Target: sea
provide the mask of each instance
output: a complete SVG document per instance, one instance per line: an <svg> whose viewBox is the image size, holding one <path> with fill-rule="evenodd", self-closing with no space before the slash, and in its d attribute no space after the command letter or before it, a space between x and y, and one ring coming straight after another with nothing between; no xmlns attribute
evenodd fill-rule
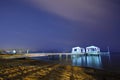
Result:
<svg viewBox="0 0 120 80"><path fill-rule="evenodd" d="M105 55L101 55L97 56L93 55L78 55L80 56L72 55L72 56L70 55L66 57L67 56L64 56L60 57L56 55L54 56L46 56L38 57L34 57L31 59L39 60L48 61L46 62L56 63L54 62L65 65L77 66L84 67L88 67L98 69L107 70L111 71L120 72L120 53L111 53L108 55L109 54Z"/></svg>

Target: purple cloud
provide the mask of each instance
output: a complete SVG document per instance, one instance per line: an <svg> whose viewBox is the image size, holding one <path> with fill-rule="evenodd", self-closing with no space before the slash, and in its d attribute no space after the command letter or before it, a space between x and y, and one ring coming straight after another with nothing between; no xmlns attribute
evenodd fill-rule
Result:
<svg viewBox="0 0 120 80"><path fill-rule="evenodd" d="M117 5L113 4L110 2L103 0L28 0L26 1L30 3L34 6L41 9L45 10L54 14L56 14L65 18L72 20L88 23L96 23L96 20L102 17L102 18L107 17L109 17L109 15L112 15L112 8L115 8L116 6Z"/></svg>

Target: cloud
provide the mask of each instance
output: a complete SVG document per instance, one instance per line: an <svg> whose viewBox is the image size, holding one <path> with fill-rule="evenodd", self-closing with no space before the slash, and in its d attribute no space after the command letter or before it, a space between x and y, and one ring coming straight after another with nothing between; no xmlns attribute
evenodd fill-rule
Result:
<svg viewBox="0 0 120 80"><path fill-rule="evenodd" d="M111 13L111 9L109 9L111 5L111 2L108 2L104 0L26 0L30 3L38 8L43 9L50 12L54 14L56 14L63 17L71 20L75 20L78 21L91 23L96 22L96 19L99 18L104 17Z"/></svg>

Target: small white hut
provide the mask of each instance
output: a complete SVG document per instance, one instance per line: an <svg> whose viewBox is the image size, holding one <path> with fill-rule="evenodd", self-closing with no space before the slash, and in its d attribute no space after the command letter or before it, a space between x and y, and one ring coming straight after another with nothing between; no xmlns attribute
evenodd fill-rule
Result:
<svg viewBox="0 0 120 80"><path fill-rule="evenodd" d="M95 46L88 46L90 47L86 47L86 53L91 54L99 54L100 52L100 48Z"/></svg>
<svg viewBox="0 0 120 80"><path fill-rule="evenodd" d="M80 47L76 47L72 48L72 53L79 53L84 54L85 53L85 49Z"/></svg>

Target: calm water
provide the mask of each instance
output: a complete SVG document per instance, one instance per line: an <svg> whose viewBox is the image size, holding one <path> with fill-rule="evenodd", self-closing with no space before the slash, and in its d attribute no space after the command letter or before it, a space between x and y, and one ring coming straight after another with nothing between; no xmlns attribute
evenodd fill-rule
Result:
<svg viewBox="0 0 120 80"><path fill-rule="evenodd" d="M62 58L61 58L58 56L52 56L38 57L32 58L34 59L48 61L53 62L57 62L62 64L66 64L64 65L68 64L74 66L75 66L90 67L100 69L110 70L115 71L120 71L120 54L118 53L111 53L110 55L106 55L96 56L83 56L85 55L81 56L77 56L73 55L74 56L68 56L66 59L66 56L62 56Z"/></svg>

